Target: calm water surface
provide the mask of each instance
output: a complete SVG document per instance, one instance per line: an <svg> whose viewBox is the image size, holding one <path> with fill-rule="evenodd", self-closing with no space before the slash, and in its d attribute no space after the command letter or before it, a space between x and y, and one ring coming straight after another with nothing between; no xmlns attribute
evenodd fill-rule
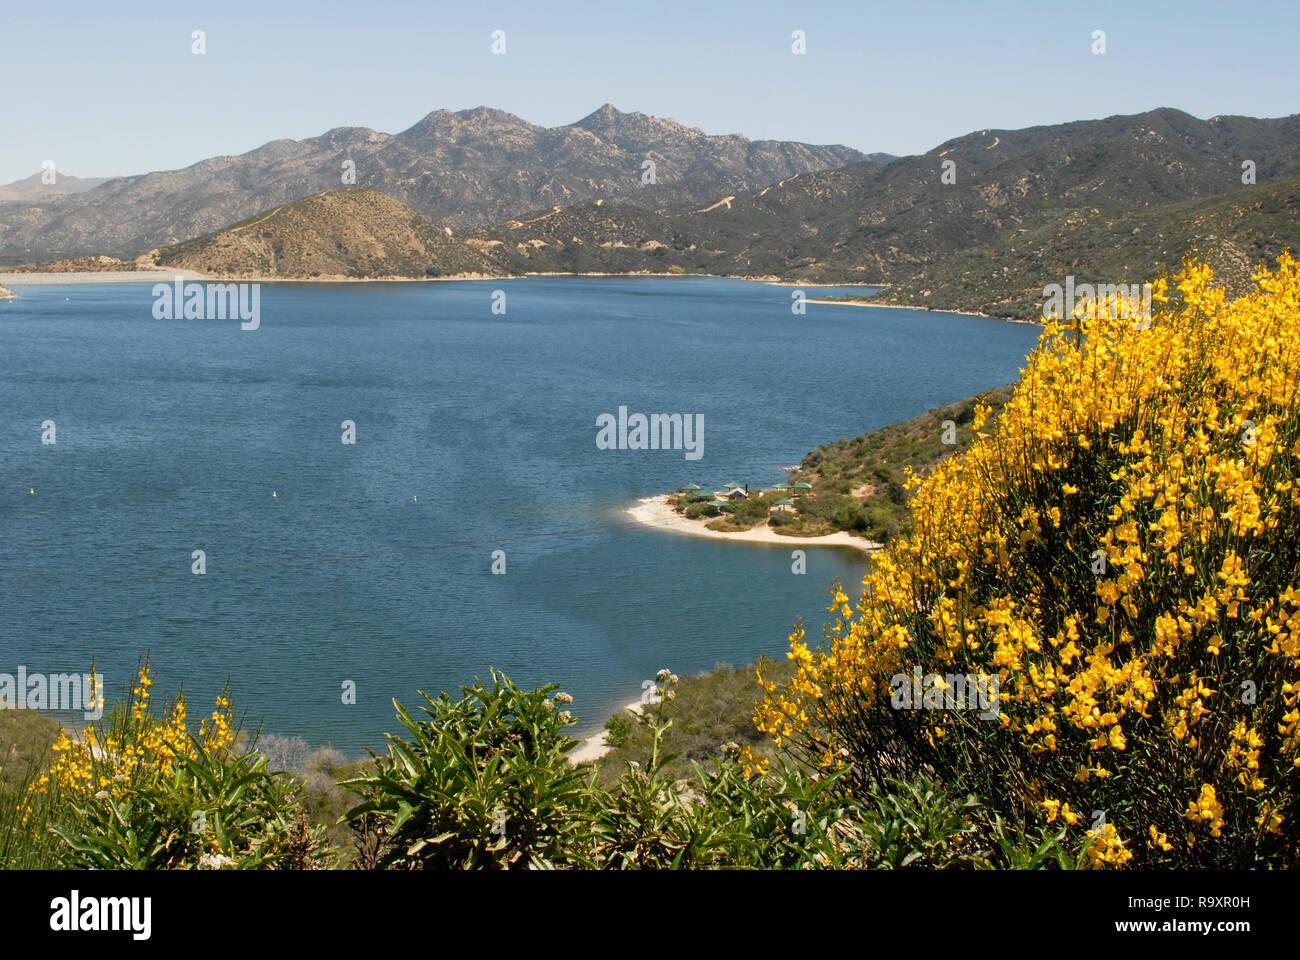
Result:
<svg viewBox="0 0 1300 960"><path fill-rule="evenodd" d="M633 500L688 482L770 484L819 443L862 433L1014 378L1039 328L935 312L810 304L804 317L791 314L789 287L710 278L533 278L482 282L262 285L260 330L243 332L235 320L154 320L149 284L28 286L0 307L0 671L83 671L92 656L115 691L145 650L154 656L158 693L184 685L194 715L230 677L237 699L267 730L358 753L395 728L390 698L416 701L416 689L451 690L496 666L524 685L556 681L575 697L579 734L593 732L661 666L687 673L783 651L790 623L800 614L816 638L832 577L854 583L866 562L853 551L808 550L806 576L792 575L790 549L710 541L640 527L622 512ZM596 417L624 406L631 412L704 414L704 457L688 462L681 451L603 451L595 448ZM195 549L206 551L207 575L190 574ZM343 420L356 421L356 445L340 443ZM57 444L41 445L41 423L56 422ZM490 573L495 550L506 551L506 575ZM490 312L497 288L507 293L506 315ZM344 682L356 684L356 705L341 703Z"/></svg>

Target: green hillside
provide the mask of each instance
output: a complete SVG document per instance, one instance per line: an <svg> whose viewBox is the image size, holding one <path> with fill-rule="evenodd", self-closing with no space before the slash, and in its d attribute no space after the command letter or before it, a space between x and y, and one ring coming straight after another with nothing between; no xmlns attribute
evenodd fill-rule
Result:
<svg viewBox="0 0 1300 960"><path fill-rule="evenodd" d="M1193 252L1207 260L1232 297L1247 290L1252 272L1262 263L1270 263L1285 249L1300 250L1300 177L1243 188L1224 195L1162 206L1123 211L1082 208L1003 233L991 242L954 255L869 298L842 298L974 311L1007 318L1039 319L1045 284L1064 283L1066 275L1074 274L1076 283L1138 283L1165 272L1174 273L1184 255Z"/></svg>

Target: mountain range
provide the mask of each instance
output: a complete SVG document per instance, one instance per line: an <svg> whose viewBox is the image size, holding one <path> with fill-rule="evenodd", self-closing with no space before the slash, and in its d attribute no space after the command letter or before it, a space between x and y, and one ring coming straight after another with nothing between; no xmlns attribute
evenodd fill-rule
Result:
<svg viewBox="0 0 1300 960"><path fill-rule="evenodd" d="M713 136L671 120L620 111L607 104L575 123L548 129L502 111L483 107L457 112L437 110L395 136L366 128L340 127L308 140L275 140L243 155L211 158L183 169L110 179L89 190L69 195L27 196L0 204L0 255L10 262L92 254L127 257L221 229L285 203L344 186L345 163L352 163L356 186L372 188L398 199L437 223L455 225L491 223L544 206L573 204L593 197L633 197L650 209L665 210L763 186L792 175L872 160L850 147L749 140L737 134ZM647 159L654 164L654 183L643 183Z"/></svg>
<svg viewBox="0 0 1300 960"><path fill-rule="evenodd" d="M972 310L1026 319L1035 317L1043 286L1073 272L1081 282L1138 282L1171 268L1192 248L1202 249L1232 290L1243 288L1256 265L1300 244L1300 115L1276 119L1224 116L1201 120L1175 109L1023 129L974 131L914 157L867 156L845 148L712 137L667 120L619 112L607 105L575 125L547 130L496 110L438 111L397 137L350 129L301 143L280 140L243 157L206 161L184 171L109 181L91 190L34 204L0 204L0 237L16 211L62 209L46 235L92 222L140 238L143 221L192 234L150 250L141 239L117 248L122 255L227 277L332 277L506 275L547 272L691 272L812 282L886 283L889 302ZM346 155L356 161L358 186L340 189L316 170ZM656 184L642 183L638 157L655 160ZM556 162L541 185L534 177L542 155ZM237 212L243 217L204 232L200 225ZM418 178L399 174L413 164L429 167ZM263 197L278 193L287 199L263 206ZM310 182L323 189L296 197ZM536 197L577 201L536 204Z"/></svg>
<svg viewBox="0 0 1300 960"><path fill-rule="evenodd" d="M35 201L58 195L69 195L85 192L105 182L107 178L82 178L61 173L56 170L49 172L49 178L53 182L46 183L47 174L43 171L22 179L0 186L0 203Z"/></svg>
<svg viewBox="0 0 1300 960"><path fill-rule="evenodd" d="M837 169L792 176L758 190L721 197L695 211L650 212L628 200L613 204L593 202L460 232L483 243L499 242L498 252L516 269L563 270L591 264L593 247L622 243L609 256L626 269L651 269L665 257L661 245L676 249L680 266L715 273L826 281L899 282L962 252L1062 218L1079 209L1134 210L1243 191L1241 162L1251 160L1261 183L1300 175L1300 115L1270 121L1228 116L1203 121L1176 110L1162 109L1142 114L1011 131L985 130L946 142L923 155L900 158L886 164L858 162ZM950 160L954 183L943 183L944 164Z"/></svg>
<svg viewBox="0 0 1300 960"><path fill-rule="evenodd" d="M1262 263L1271 265L1283 251L1300 252L1300 177L1242 187L1230 193L1177 203L1123 210L1088 207L1033 219L1027 225L933 263L870 299L896 304L973 311L1006 318L1038 319L1046 283L1064 284L1067 275L1074 275L1077 283L1143 283L1161 274L1172 274L1186 255L1193 254L1213 268L1215 282L1223 284L1230 298L1249 292L1252 274Z"/></svg>

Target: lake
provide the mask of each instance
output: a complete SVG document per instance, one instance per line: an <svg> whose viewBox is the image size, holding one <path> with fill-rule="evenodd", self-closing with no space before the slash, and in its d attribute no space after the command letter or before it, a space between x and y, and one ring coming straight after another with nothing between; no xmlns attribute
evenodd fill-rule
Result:
<svg viewBox="0 0 1300 960"><path fill-rule="evenodd" d="M784 652L790 624L801 614L812 638L819 637L831 579L860 580L865 557L840 548L809 549L805 576L791 573L791 548L719 542L640 527L623 512L633 501L686 483L770 485L817 444L878 428L1014 379L1040 328L942 312L808 304L805 316L791 313L791 287L716 278L548 278L430 283L262 284L259 329L242 331L238 320L155 320L149 284L14 285L20 299L0 302L0 673L84 671L93 656L112 693L128 681L139 655L152 652L158 697L184 685L192 717L205 712L228 676L238 705L267 730L358 754L397 729L390 698L415 705L418 687L436 694L499 668L523 686L555 681L575 697L576 735L591 734L663 666L682 674ZM703 415L703 456L693 461L680 449L598 449L596 419L628 412ZM493 551L504 551L505 575L492 574ZM191 573L195 550L204 550L206 573ZM355 423L355 444L342 443L344 420ZM41 443L46 420L55 422L55 444ZM356 704L342 702L348 682L356 685Z"/></svg>

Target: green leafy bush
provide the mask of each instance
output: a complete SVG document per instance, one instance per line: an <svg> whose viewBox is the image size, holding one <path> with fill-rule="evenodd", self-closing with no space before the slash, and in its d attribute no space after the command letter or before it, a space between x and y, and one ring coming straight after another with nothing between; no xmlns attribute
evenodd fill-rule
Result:
<svg viewBox="0 0 1300 960"><path fill-rule="evenodd" d="M435 699L421 692L427 719L417 720L400 702L394 701L398 719L412 737L409 741L390 734L386 755L372 754L375 770L344 783L365 799L348 813L349 818L368 817L377 835L379 847L376 865L382 868L543 868L590 865L590 825L594 817L594 795L586 789L583 772L567 762L566 755L577 743L563 732L573 718L556 705L570 700L562 693L551 699L554 684L526 693L494 669L490 686L478 681L454 701L445 692Z"/></svg>
<svg viewBox="0 0 1300 960"><path fill-rule="evenodd" d="M620 713L611 716L603 726L606 731L606 743L613 748L618 748L626 745L634 725L631 719L624 713Z"/></svg>
<svg viewBox="0 0 1300 960"><path fill-rule="evenodd" d="M239 754L209 748L196 738L193 756L179 756L170 770L149 770L132 780L128 789L115 797L102 790L89 801L73 805L81 820L74 829L58 824L50 830L64 842L59 865L73 869L172 869L232 867L238 869L311 869L325 864L328 854L319 846L320 828L310 826L295 799L296 784L286 775L267 772L263 755L255 751Z"/></svg>

